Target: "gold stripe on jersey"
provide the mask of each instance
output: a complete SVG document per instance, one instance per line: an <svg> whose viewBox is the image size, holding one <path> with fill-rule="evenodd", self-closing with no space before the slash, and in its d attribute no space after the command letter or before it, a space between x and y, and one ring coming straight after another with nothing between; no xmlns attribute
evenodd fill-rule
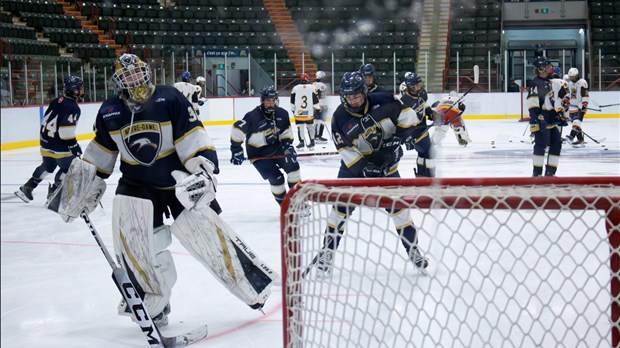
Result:
<svg viewBox="0 0 620 348"><path fill-rule="evenodd" d="M265 131L261 131L263 132L258 132L252 133L248 139L247 144L256 148L262 147L267 145L265 138ZM269 129L270 131L273 129Z"/></svg>
<svg viewBox="0 0 620 348"><path fill-rule="evenodd" d="M57 152L40 148L40 153L42 156L54 158L56 159L69 157L73 156L71 152L70 151L66 152Z"/></svg>
<svg viewBox="0 0 620 348"><path fill-rule="evenodd" d="M215 150L215 147L209 137L207 136L206 131L203 126L197 126L185 134L174 142L174 146L181 161L184 163L189 159L195 156L196 152L208 149ZM198 146L199 150L195 150Z"/></svg>
<svg viewBox="0 0 620 348"><path fill-rule="evenodd" d="M363 159L363 155L362 154L357 148L353 147L343 147L339 149L339 150L342 160L347 167L350 168L353 166L362 159Z"/></svg>
<svg viewBox="0 0 620 348"><path fill-rule="evenodd" d="M417 125L421 122L417 114L414 110L409 107L402 109L400 114L399 114L397 126L403 128L409 128Z"/></svg>
<svg viewBox="0 0 620 348"><path fill-rule="evenodd" d="M112 173L119 151L113 151L103 146L93 139L88 145L83 157L84 160L96 166L97 170L105 174L110 174Z"/></svg>

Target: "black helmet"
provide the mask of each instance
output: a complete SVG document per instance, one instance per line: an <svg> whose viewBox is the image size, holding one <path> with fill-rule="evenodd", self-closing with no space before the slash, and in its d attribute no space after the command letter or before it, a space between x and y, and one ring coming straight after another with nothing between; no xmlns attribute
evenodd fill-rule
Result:
<svg viewBox="0 0 620 348"><path fill-rule="evenodd" d="M373 65L368 63L369 64L364 64L360 67L359 71L364 75L362 76L374 76L375 70L374 66Z"/></svg>
<svg viewBox="0 0 620 348"><path fill-rule="evenodd" d="M267 85L269 86L264 86L260 93L260 97L261 105L262 108L265 113L270 114L274 112L276 108L273 108L265 109L264 105L264 101L267 99L274 99L277 105L279 99L278 97L278 93L274 85Z"/></svg>
<svg viewBox="0 0 620 348"><path fill-rule="evenodd" d="M422 79L421 78L417 73L413 72L405 75L405 77L404 81L406 85L408 88L412 88L416 85L422 83Z"/></svg>
<svg viewBox="0 0 620 348"><path fill-rule="evenodd" d="M345 97L351 95L362 93L366 98L367 92L367 87L362 73L358 71L348 72L343 75L340 86L340 95L341 103L353 111L358 112L361 108L351 108L347 102Z"/></svg>
<svg viewBox="0 0 620 348"><path fill-rule="evenodd" d="M69 75L64 80L64 95L68 97L76 99L81 99L82 95L80 91L83 86L83 81L79 76Z"/></svg>
<svg viewBox="0 0 620 348"><path fill-rule="evenodd" d="M545 70L548 65L551 65L550 61L545 57L543 56L539 56L534 59L533 64L539 71L541 71Z"/></svg>

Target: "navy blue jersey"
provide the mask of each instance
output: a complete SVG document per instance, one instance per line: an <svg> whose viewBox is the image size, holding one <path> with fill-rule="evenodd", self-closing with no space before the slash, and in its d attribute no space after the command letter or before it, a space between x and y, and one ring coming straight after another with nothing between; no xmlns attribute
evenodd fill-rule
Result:
<svg viewBox="0 0 620 348"><path fill-rule="evenodd" d="M413 131L415 126L420 122L415 112L388 93L378 93L368 95L364 107L363 113L353 113L342 105L337 108L332 117L332 137L341 157L341 165L345 166L352 174L361 178L363 169L369 162L382 167L386 164L386 155L381 152L383 143L396 135L401 139L407 138ZM390 172L397 167L397 163L390 164Z"/></svg>
<svg viewBox="0 0 620 348"><path fill-rule="evenodd" d="M40 139L41 155L49 157L58 158L73 156L68 146L77 143L75 134L77 123L81 115L81 111L75 99L67 97L59 97L51 102L44 115L41 126L40 133Z"/></svg>
<svg viewBox="0 0 620 348"><path fill-rule="evenodd" d="M95 121L95 138L88 146L84 154L84 160L95 165L100 176L107 177L112 173L119 152L121 162L120 167L123 177L144 185L157 188L172 188L176 182L171 175L172 170L188 171L183 165L188 159L198 156L202 156L214 163L216 175L219 171L217 155L214 146L188 100L174 87L157 85L149 101L140 112L133 114L117 95L105 101L100 108Z"/></svg>
<svg viewBox="0 0 620 348"><path fill-rule="evenodd" d="M241 149L241 144L245 141L247 156L249 160L259 157L269 157L275 155L278 149L284 144L289 145L293 140L288 112L284 109L276 106L273 117L269 118L264 114L260 106L258 106L251 111L245 114L244 118L234 123L231 133L231 150L235 151Z"/></svg>
<svg viewBox="0 0 620 348"><path fill-rule="evenodd" d="M375 83L371 84L373 85L368 86L368 94L375 93L390 93L390 92Z"/></svg>
<svg viewBox="0 0 620 348"><path fill-rule="evenodd" d="M426 121L427 118L432 121L433 110L426 103L428 99L427 92L423 89L422 89L415 94L409 94L408 91L403 93L401 97L401 101L406 105L413 109L416 113L418 117L422 122L415 127L418 128L427 128Z"/></svg>
<svg viewBox="0 0 620 348"><path fill-rule="evenodd" d="M536 76L531 82L528 89L527 103L530 119L530 124L534 124L539 120L544 120L547 124L548 127L553 127L552 123L555 122L557 114L554 107L554 95L551 82L549 79Z"/></svg>

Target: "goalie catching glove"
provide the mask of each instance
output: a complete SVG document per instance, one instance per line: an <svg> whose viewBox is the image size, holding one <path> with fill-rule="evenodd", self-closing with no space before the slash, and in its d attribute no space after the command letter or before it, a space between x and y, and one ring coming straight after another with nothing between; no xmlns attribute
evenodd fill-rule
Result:
<svg viewBox="0 0 620 348"><path fill-rule="evenodd" d="M96 175L96 166L77 158L72 161L72 162L60 186L50 194L45 206L46 208L56 212L61 215L63 221L70 222L81 214L83 211L88 214L95 210L101 199L106 189L105 181Z"/></svg>
<svg viewBox="0 0 620 348"><path fill-rule="evenodd" d="M178 182L175 186L175 194L177 198L186 209L191 210L200 210L208 205L215 197L217 181L213 173L215 168L213 163L201 156L189 159L185 164L186 169L193 174L189 174L185 172L176 170L172 172L172 176Z"/></svg>

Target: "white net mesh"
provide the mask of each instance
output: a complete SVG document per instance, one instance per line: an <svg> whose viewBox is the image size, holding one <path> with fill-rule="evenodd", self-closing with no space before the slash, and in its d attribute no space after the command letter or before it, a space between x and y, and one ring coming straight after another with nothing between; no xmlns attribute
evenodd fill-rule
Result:
<svg viewBox="0 0 620 348"><path fill-rule="evenodd" d="M525 184L503 186L511 180L500 179L490 180L490 186L462 186L442 185L418 187L419 180L374 181L375 187L344 187L306 183L295 192L283 218L285 347L606 347L619 345L620 288L617 275L620 270L620 178L591 179L590 185L572 184L567 180L545 178L536 182L556 185L530 185L531 179L520 179ZM311 263L322 247L329 214L335 202L350 207L357 207L344 226L344 236L334 255L332 275L326 275ZM386 208L409 208L418 231L419 249L429 259L428 276L423 275L408 258ZM302 217L303 205L311 205L312 216Z"/></svg>

